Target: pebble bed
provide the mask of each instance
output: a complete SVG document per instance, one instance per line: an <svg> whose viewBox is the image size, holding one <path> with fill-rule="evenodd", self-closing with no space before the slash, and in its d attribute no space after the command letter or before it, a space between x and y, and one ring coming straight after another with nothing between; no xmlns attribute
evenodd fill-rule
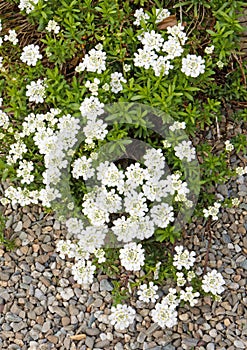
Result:
<svg viewBox="0 0 247 350"><path fill-rule="evenodd" d="M241 201L239 208L222 209L219 220L212 225L212 237L208 257L208 267L217 269L223 276L226 282L226 286L221 302L216 302L208 297L200 298L198 303L194 308L187 306L179 309L179 321L177 326L163 330L151 320L149 314L154 305L138 302L135 296L127 302L137 310L136 322L130 326L127 331L117 331L109 324L108 317L110 311L112 298L111 293L113 287L111 281L104 275L96 276L93 285L83 289L74 281L70 269L71 263L61 259L55 251L55 244L58 239L64 237L65 231L52 215L44 213L43 209L37 206L12 209L9 205L3 209L7 218L6 233L16 239L17 249L8 253L4 248L0 248L0 349L17 350L48 350L52 349L69 350L112 350L135 349L170 350L182 349L211 350L217 349L222 350L247 349L247 280L247 193L246 178L240 177L230 188L225 185L218 186L218 192L222 197L237 196ZM201 221L190 224L181 243L197 253L198 268L196 273L202 274L207 254L207 249L210 239ZM164 294L169 289L167 282L163 289Z"/></svg>

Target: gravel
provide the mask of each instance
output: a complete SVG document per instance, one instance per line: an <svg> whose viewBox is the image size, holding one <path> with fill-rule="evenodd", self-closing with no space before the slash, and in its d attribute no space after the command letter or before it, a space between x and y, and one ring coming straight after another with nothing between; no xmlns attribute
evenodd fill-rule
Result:
<svg viewBox="0 0 247 350"><path fill-rule="evenodd" d="M16 241L17 248L10 252L0 247L0 349L43 350L56 349L67 350L129 350L133 349L174 350L191 349L202 350L247 349L247 295L246 291L247 265L247 239L246 235L247 209L247 188L241 178L229 187L221 186L218 190L221 195L227 197L230 191L238 195L241 202L240 207L222 210L218 221L212 224L212 239L208 251L208 268L215 268L221 272L226 282L226 288L221 302L216 302L208 297L201 297L198 304L193 308L186 305L178 309L179 315L178 324L171 329L162 330L157 324L153 323L150 317L150 309L154 306L143 303L132 298L126 301L137 310L136 322L125 331L117 332L109 323L108 317L112 303L113 284L108 276L98 275L91 286L82 287L74 281L70 271L71 262L60 259L55 250L55 242L65 236L65 230L52 215L45 213L40 207L36 206L13 209L9 206L4 209L7 220L7 231ZM209 237L201 220L194 220L187 226L186 233L181 242L189 249L196 251L198 264L202 267L197 270L202 273L206 260ZM167 292L169 284L165 283L163 293ZM78 339L72 339L76 334Z"/></svg>

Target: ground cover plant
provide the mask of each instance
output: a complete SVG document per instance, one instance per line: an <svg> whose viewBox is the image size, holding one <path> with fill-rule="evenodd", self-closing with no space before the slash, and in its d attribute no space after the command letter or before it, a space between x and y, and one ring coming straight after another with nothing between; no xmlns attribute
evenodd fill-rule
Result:
<svg viewBox="0 0 247 350"><path fill-rule="evenodd" d="M135 310L123 302L132 292L142 301L155 303L150 317L162 327L171 327L177 323L177 306L186 302L194 307L200 295L209 294L219 301L224 288L224 279L216 270L206 271L201 280L195 273L196 257L178 242L188 220L202 217L208 228L217 219L221 208L227 205L238 205L238 198L229 198L225 201L215 196L214 189L217 184L247 173L245 157L247 142L245 134L238 134L237 126L246 123L246 68L242 62L238 46L242 29L237 19L237 13L243 4L239 1L188 1L184 2L108 1L6 1L2 6L0 33L1 102L0 123L2 181L8 180L9 185L1 201L3 205L25 205L39 204L56 213L57 217L66 225L68 234L56 244L60 257L74 261L71 272L79 284L92 283L95 274L100 268L113 279L115 286L113 293L114 303L110 320L117 329L124 329L134 320ZM174 287L161 300L157 291L167 278L174 279ZM230 140L226 133L228 123L234 123L235 131ZM242 166L236 168L230 158L234 154L242 160Z"/></svg>

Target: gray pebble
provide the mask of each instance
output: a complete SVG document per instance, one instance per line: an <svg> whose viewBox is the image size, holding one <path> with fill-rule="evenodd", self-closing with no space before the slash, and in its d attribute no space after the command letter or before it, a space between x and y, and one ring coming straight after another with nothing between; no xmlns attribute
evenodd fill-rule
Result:
<svg viewBox="0 0 247 350"><path fill-rule="evenodd" d="M85 333L90 336L95 336L99 335L100 331L98 328L89 328L85 330Z"/></svg>
<svg viewBox="0 0 247 350"><path fill-rule="evenodd" d="M111 291L113 290L113 286L111 282L106 279L104 279L100 281L100 291Z"/></svg>
<svg viewBox="0 0 247 350"><path fill-rule="evenodd" d="M234 346L237 348L244 349L246 348L246 346L243 342L239 340L235 340L234 342Z"/></svg>
<svg viewBox="0 0 247 350"><path fill-rule="evenodd" d="M13 313L8 312L5 316L6 321L11 322L18 322L22 321L22 318L17 315Z"/></svg>
<svg viewBox="0 0 247 350"><path fill-rule="evenodd" d="M122 343L119 342L115 345L114 350L123 350L124 348L122 344Z"/></svg>
<svg viewBox="0 0 247 350"><path fill-rule="evenodd" d="M137 342L142 343L143 343L146 337L146 334L144 332L140 332L138 335L137 340Z"/></svg>
<svg viewBox="0 0 247 350"><path fill-rule="evenodd" d="M14 332L18 332L23 329L27 327L27 323L23 321L16 323L11 323L12 328Z"/></svg>
<svg viewBox="0 0 247 350"><path fill-rule="evenodd" d="M85 345L91 349L93 349L94 343L94 338L92 337L86 337L85 341Z"/></svg>

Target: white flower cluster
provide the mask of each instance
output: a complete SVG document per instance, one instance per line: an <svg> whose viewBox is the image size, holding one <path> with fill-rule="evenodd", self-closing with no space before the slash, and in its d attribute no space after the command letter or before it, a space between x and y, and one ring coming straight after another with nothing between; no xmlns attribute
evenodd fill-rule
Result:
<svg viewBox="0 0 247 350"><path fill-rule="evenodd" d="M102 52L103 47L102 44L97 44L99 45L96 45L95 49L91 49L88 54L86 54L83 60L75 69L76 72L81 72L85 70L89 72L96 72L100 75L104 70L105 72L106 67L105 62L106 64L106 54L103 50Z"/></svg>
<svg viewBox="0 0 247 350"><path fill-rule="evenodd" d="M72 173L73 177L78 178L82 177L85 181L95 176L100 184L90 192L84 196L82 206L82 212L89 220L93 227L105 226L109 223L110 214L119 212L123 214L118 219L113 220L111 229L115 235L118 241L129 242L136 238L139 239L144 239L152 236L156 227L160 227L164 228L174 221L174 216L173 207L165 202L166 197L171 196L175 196L175 201L186 202L189 191L186 182L182 181L179 174L168 175L164 180L160 178L165 175L165 158L161 150L149 149L144 156L144 164L145 168L138 163L132 164L127 167L125 171L119 170L115 164L108 161L98 163L93 167L95 159L83 157L75 160L72 165ZM155 202L148 214L148 201ZM96 103L96 108L90 113L96 113L101 107ZM85 113L86 108L82 109Z"/></svg>
<svg viewBox="0 0 247 350"><path fill-rule="evenodd" d="M243 167L237 167L235 170L237 175L242 176L247 174L247 166Z"/></svg>
<svg viewBox="0 0 247 350"><path fill-rule="evenodd" d="M174 255L173 264L178 270L182 270L182 268L184 268L188 270L194 265L195 259L195 253L194 251L190 252L182 246L176 246L175 248L176 254Z"/></svg>
<svg viewBox="0 0 247 350"><path fill-rule="evenodd" d="M17 34L15 30L9 30L9 34L4 36L4 40L7 41L13 42L11 43L14 45L16 45L18 42Z"/></svg>
<svg viewBox="0 0 247 350"><path fill-rule="evenodd" d="M115 308L114 305L111 309L111 315L109 316L109 320L112 325L114 325L117 330L122 330L126 329L129 325L133 323L135 318L136 314L135 310L131 307L126 305L118 304Z"/></svg>
<svg viewBox="0 0 247 350"><path fill-rule="evenodd" d="M134 65L137 67L142 67L146 69L152 68L154 72L155 76L168 75L170 70L174 68L170 61L177 57L180 57L184 51L183 46L186 42L187 38L184 28L180 22L179 24L167 28L168 39L165 41L162 35L152 30L150 32L144 31L142 33L138 38L142 44L144 48L139 48L135 54L134 52ZM201 56L191 55L189 54L182 59L182 64L181 71L188 76L195 77L204 73L205 69L204 60ZM146 21L149 19L149 15L144 13L142 8L138 10L137 9L134 15L136 19L133 23L136 25L140 25L142 20ZM167 9L156 9L156 24L171 15Z"/></svg>
<svg viewBox="0 0 247 350"><path fill-rule="evenodd" d="M21 133L16 133L15 138L18 140L14 144L10 146L10 150L7 159L7 164L15 164L17 160L23 158L23 154L27 152L28 150L24 141L22 140L27 136L31 136L35 145L38 149L38 153L44 157L44 165L46 169L42 175L45 187L35 192L35 197L33 196L34 192L28 190L27 188L23 190L18 189L18 195L14 195L17 190L11 186L7 192L6 190L6 195L12 203L17 203L24 205L36 203L40 200L44 206L50 207L53 200L61 197L60 191L54 188L59 181L61 176L61 170L65 167L67 167L67 160L65 159L68 151L77 141L76 136L80 127L80 121L70 115L64 115L58 119L56 117L61 111L57 109L51 109L51 111L45 114L36 114L32 113L25 117L22 125L23 129ZM21 169L20 175L24 171L27 177L25 167ZM19 195L20 191L24 195ZM18 202L18 197L21 200Z"/></svg>
<svg viewBox="0 0 247 350"><path fill-rule="evenodd" d="M30 85L27 85L26 87L27 91L26 92L26 96L29 97L29 101L32 102L38 103L42 103L44 102L45 94L45 90L46 86L44 82L44 80L39 79L35 82L36 81L31 81Z"/></svg>
<svg viewBox="0 0 247 350"><path fill-rule="evenodd" d="M225 142L225 148L227 152L230 152L234 150L234 145L228 140L226 141Z"/></svg>
<svg viewBox="0 0 247 350"><path fill-rule="evenodd" d="M34 179L34 175L33 175L30 173L34 170L34 166L32 161L22 160L24 161L20 161L19 165L19 169L17 169L17 175L18 177L22 177L21 183L25 183L30 184Z"/></svg>
<svg viewBox="0 0 247 350"><path fill-rule="evenodd" d="M32 66L36 66L38 59L41 59L42 57L42 56L39 51L39 47L38 45L30 44L32 45L28 45L23 48L23 51L20 58L22 62L27 63L27 65Z"/></svg>
<svg viewBox="0 0 247 350"><path fill-rule="evenodd" d="M83 102L81 103L80 108L81 115L87 119L87 123L85 127L84 126L83 131L86 137L85 142L88 144L93 144L93 140L103 140L107 134L109 132L105 129L107 128L107 124L104 124L102 120L98 118L98 117L104 113L104 104L100 102L98 98L94 96L89 97L91 98L85 98Z"/></svg>
<svg viewBox="0 0 247 350"><path fill-rule="evenodd" d="M9 122L9 118L8 115L4 112L0 110L0 127L2 127L4 129L8 129L10 121Z"/></svg>
<svg viewBox="0 0 247 350"><path fill-rule="evenodd" d="M193 77L196 77L205 72L205 60L200 56L192 55L188 54L185 58L182 59L182 66L181 71L186 74L185 75Z"/></svg>
<svg viewBox="0 0 247 350"><path fill-rule="evenodd" d="M24 9L27 14L28 14L32 11L34 10L34 5L32 4L37 4L39 0L31 0L33 1L27 0L20 0L20 4L17 6L23 11Z"/></svg>
<svg viewBox="0 0 247 350"><path fill-rule="evenodd" d="M207 218L211 215L213 220L218 220L218 217L219 209L221 206L221 204L217 202L212 206L208 206L210 207L203 209L204 217Z"/></svg>
<svg viewBox="0 0 247 350"><path fill-rule="evenodd" d="M222 276L222 275L215 270L211 270L213 271L207 273L203 278L202 283L202 289L207 293L211 293L216 296L224 291L224 287L222 286L226 283L225 282Z"/></svg>
<svg viewBox="0 0 247 350"><path fill-rule="evenodd" d="M116 94L116 93L120 92L123 88L121 82L125 83L127 82L125 78L123 77L122 73L116 72L111 74L111 80L110 84L111 88L111 91Z"/></svg>
<svg viewBox="0 0 247 350"><path fill-rule="evenodd" d="M153 284L155 283L151 282L150 282L148 287L147 284L142 284L137 292L137 295L139 295L139 299L142 301L147 302L147 303L151 301L151 302L155 302L159 297L157 293L158 288L159 287Z"/></svg>
<svg viewBox="0 0 247 350"><path fill-rule="evenodd" d="M139 271L144 264L144 260L145 258L144 254L144 250L141 245L142 244L137 244L134 242L130 242L132 243L125 244L124 248L120 249L120 253L119 257L120 257L121 264L126 270L135 271Z"/></svg>
<svg viewBox="0 0 247 350"><path fill-rule="evenodd" d="M60 30L60 26L58 24L55 20L49 20L48 25L47 23L46 29L48 32L52 32L53 30L54 34L58 34Z"/></svg>

